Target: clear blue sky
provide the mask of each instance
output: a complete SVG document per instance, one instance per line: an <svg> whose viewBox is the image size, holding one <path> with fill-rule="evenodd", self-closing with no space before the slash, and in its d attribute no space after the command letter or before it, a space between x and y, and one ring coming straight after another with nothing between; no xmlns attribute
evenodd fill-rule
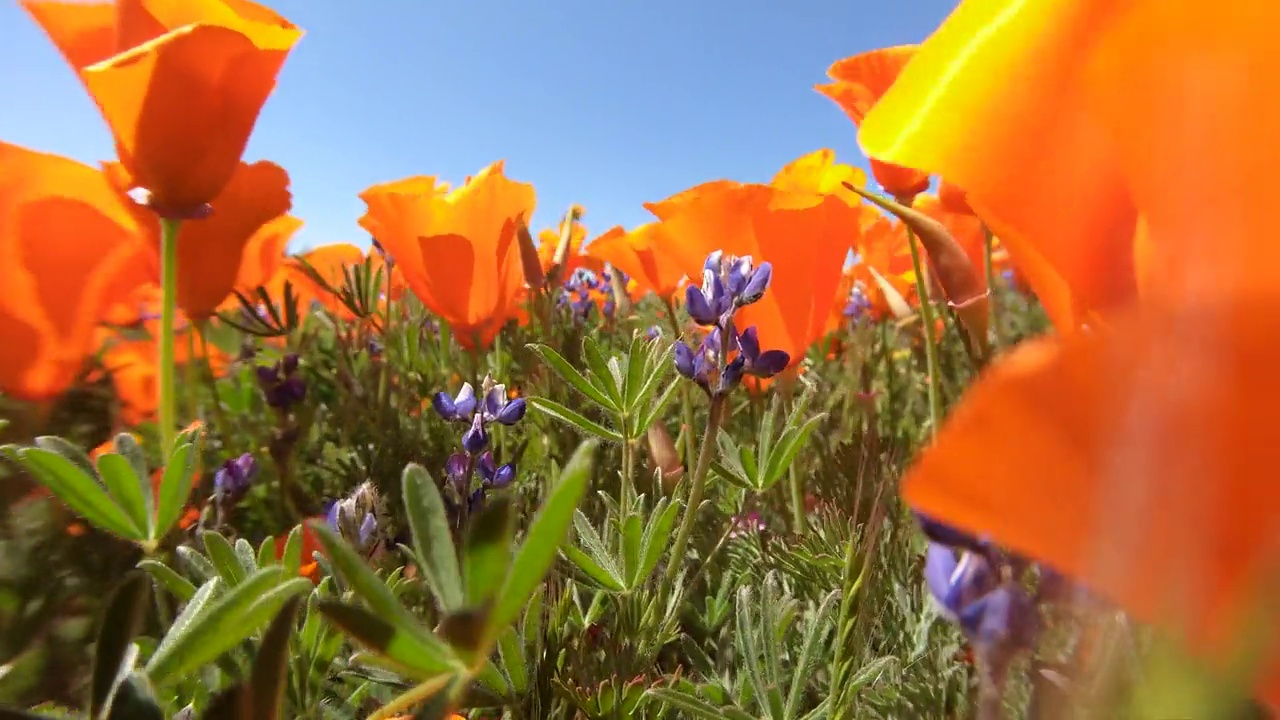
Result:
<svg viewBox="0 0 1280 720"><path fill-rule="evenodd" d="M267 0L269 4L308 32L291 55L259 122L245 158L277 161L291 173L295 213L306 222L292 249L337 241L368 242L356 221L364 208L356 193L373 183L427 173L458 182L495 159L505 158L508 176L535 184L539 197L534 229L552 225L571 202L582 204L592 236L616 224L631 226L652 219L640 205L709 179L765 181L785 162L818 148L832 147L842 161L863 165L852 124L833 103L813 90L833 60L876 47L922 41L956 4L953 0L413 0ZM0 1L0 139L92 163L113 154L109 134L69 68L14 0Z"/></svg>

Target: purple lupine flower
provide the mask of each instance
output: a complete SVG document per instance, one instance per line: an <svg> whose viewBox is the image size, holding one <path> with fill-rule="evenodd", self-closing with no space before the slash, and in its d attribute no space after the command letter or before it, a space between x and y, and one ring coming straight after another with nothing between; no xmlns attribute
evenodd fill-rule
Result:
<svg viewBox="0 0 1280 720"><path fill-rule="evenodd" d="M469 421L477 405L477 400L473 386L468 382L463 384L457 395L453 397L444 392L438 392L432 399L433 408L442 418L448 421Z"/></svg>
<svg viewBox="0 0 1280 720"><path fill-rule="evenodd" d="M1037 605L1027 592L1015 581L1006 577L981 554L962 550L958 559L953 548L930 541L927 552L925 566L926 585L946 615L958 624L978 655L987 662L1002 668L1017 654L1032 647L1039 631L1039 614Z"/></svg>
<svg viewBox="0 0 1280 720"><path fill-rule="evenodd" d="M497 384L492 386L486 394L482 411L484 422L490 422L495 421L508 426L514 425L524 417L526 410L526 401L522 398L509 398L504 384Z"/></svg>
<svg viewBox="0 0 1280 720"><path fill-rule="evenodd" d="M737 344L740 351L739 358L745 358L743 372L762 378L769 378L785 370L790 361L790 357L787 352L780 350L773 350L761 351L756 326L751 326L738 335Z"/></svg>
<svg viewBox="0 0 1280 720"><path fill-rule="evenodd" d="M376 238L372 238L372 245L373 247L381 257L389 270L393 269L395 265L394 258L387 252L382 244L376 239Z"/></svg>
<svg viewBox="0 0 1280 720"><path fill-rule="evenodd" d="M376 534L379 525L377 518L379 499L376 488L367 481L360 485L347 497L330 503L326 512L326 521L330 528L359 550L363 552L370 552L376 548L378 538Z"/></svg>
<svg viewBox="0 0 1280 720"><path fill-rule="evenodd" d="M218 501L227 504L235 504L247 493L258 473L258 467L255 457L250 453L245 453L238 457L225 461L214 474L214 494Z"/></svg>
<svg viewBox="0 0 1280 720"><path fill-rule="evenodd" d="M257 379L269 406L286 412L294 405L305 399L306 385L298 372L299 364L299 357L291 352L272 366L257 366L256 371Z"/></svg>
<svg viewBox="0 0 1280 720"><path fill-rule="evenodd" d="M485 452L479 459L477 466L482 479L483 487L488 488L499 489L509 485L514 478L516 469L514 464L508 463L497 465L491 452Z"/></svg>
<svg viewBox="0 0 1280 720"><path fill-rule="evenodd" d="M858 319L864 316L872 307L871 303L865 292L864 288L860 285L855 285L851 291L847 302L843 310L844 317L851 319Z"/></svg>
<svg viewBox="0 0 1280 720"><path fill-rule="evenodd" d="M646 331L645 336L647 341L655 341L663 337L663 331L661 327L657 325L652 325Z"/></svg>
<svg viewBox="0 0 1280 720"><path fill-rule="evenodd" d="M463 449L470 455L476 455L483 451L488 445L488 435L483 418L483 414L477 413L474 417L470 427L463 433L461 441Z"/></svg>
<svg viewBox="0 0 1280 720"><path fill-rule="evenodd" d="M469 456L464 453L453 453L447 460L445 468L446 477L459 494L466 494L470 479L469 474L471 469Z"/></svg>

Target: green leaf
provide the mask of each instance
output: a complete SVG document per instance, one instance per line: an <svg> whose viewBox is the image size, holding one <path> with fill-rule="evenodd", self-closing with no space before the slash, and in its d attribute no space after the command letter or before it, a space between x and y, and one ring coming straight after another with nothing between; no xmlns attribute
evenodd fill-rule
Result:
<svg viewBox="0 0 1280 720"><path fill-rule="evenodd" d="M457 661L450 649L434 635L420 636L397 627L372 612L359 606L323 597L316 605L323 616L349 636L392 662L397 666L416 673L416 680L422 681L456 669Z"/></svg>
<svg viewBox="0 0 1280 720"><path fill-rule="evenodd" d="M303 561L302 555L303 547L303 528L300 523L292 529L287 537L281 559L281 564L288 572L289 576L297 576L300 572ZM304 559L309 562L311 558Z"/></svg>
<svg viewBox="0 0 1280 720"><path fill-rule="evenodd" d="M637 437L646 432L657 420L675 396L676 392L682 384L682 379L677 379L669 384L665 390L653 401L647 409L642 408L642 413L636 427Z"/></svg>
<svg viewBox="0 0 1280 720"><path fill-rule="evenodd" d="M115 452L125 457L133 467L135 474L138 479L146 510L147 520L145 524L149 532L154 520L154 512L155 492L150 479L151 474L148 465L145 453L134 435L128 432L117 434L113 440Z"/></svg>
<svg viewBox="0 0 1280 720"><path fill-rule="evenodd" d="M245 574L250 574L258 569L257 561L255 552L251 544L245 538L238 538L234 545L234 550L236 558Z"/></svg>
<svg viewBox="0 0 1280 720"><path fill-rule="evenodd" d="M181 516L183 508L189 495L197 457L192 442L179 444L172 452L164 469L158 495L159 499L154 530L154 539L158 539L167 534ZM185 434L179 437L179 442L190 435ZM191 435L199 432L195 430Z"/></svg>
<svg viewBox="0 0 1280 720"><path fill-rule="evenodd" d="M221 534L213 530L203 532L202 539L208 558L216 569L219 576L229 587L236 587L246 575L245 571L230 542Z"/></svg>
<svg viewBox="0 0 1280 720"><path fill-rule="evenodd" d="M144 531L143 535L149 537L151 520L147 502L142 491L143 484L147 480L138 477L131 462L123 456L115 453L104 453L97 458L97 470L111 497L129 517L133 524Z"/></svg>
<svg viewBox="0 0 1280 720"><path fill-rule="evenodd" d="M766 489L771 486L784 476L797 455L819 423L826 416L819 414L810 418L798 426L789 427L780 438L775 449L768 459L768 464L764 474L766 482Z"/></svg>
<svg viewBox="0 0 1280 720"><path fill-rule="evenodd" d="M619 432L603 426L560 404L544 398L529 398L528 402L532 407L565 423L573 426L586 433L607 441L622 442L624 437Z"/></svg>
<svg viewBox="0 0 1280 720"><path fill-rule="evenodd" d="M639 334L633 334L626 357L626 371L623 386L623 408L628 412L633 412L637 406L637 400L646 379L649 366L649 354Z"/></svg>
<svg viewBox="0 0 1280 720"><path fill-rule="evenodd" d="M784 713L784 717L796 717L800 711L805 689L808 685L808 679L817 668L824 650L825 640L837 602L840 597L840 590L832 590L824 599L813 617L809 620L807 632L799 657L793 670L789 673L791 686L788 694Z"/></svg>
<svg viewBox="0 0 1280 720"><path fill-rule="evenodd" d="M150 582L145 574L132 572L112 593L107 603L95 643L90 696L90 718L100 718L108 707L117 687L129 675L134 659L127 659L133 639L140 629L148 606Z"/></svg>
<svg viewBox="0 0 1280 720"><path fill-rule="evenodd" d="M620 590L626 587L625 580L620 569L604 544L601 538L584 513L577 509L574 514L573 522L577 540L592 561L594 565L604 572ZM591 572L574 560L576 547L568 544L564 549L568 558L591 576Z"/></svg>
<svg viewBox="0 0 1280 720"><path fill-rule="evenodd" d="M622 388L623 380L620 373L615 371L601 353L598 345L591 336L587 335L583 341L583 357L592 375L596 387L604 391L611 401L611 405L607 406L617 412L624 410L622 402Z"/></svg>
<svg viewBox="0 0 1280 720"><path fill-rule="evenodd" d="M254 564L254 568L265 567L278 564L275 552L275 540L271 537L267 537L260 543Z"/></svg>
<svg viewBox="0 0 1280 720"><path fill-rule="evenodd" d="M598 444L587 440L580 445L560 474L559 479L533 520L502 587L497 604L490 619L490 633L499 632L515 621L555 561L559 548L564 543L576 509L589 486L594 454Z"/></svg>
<svg viewBox="0 0 1280 720"><path fill-rule="evenodd" d="M164 720L164 714L153 695L147 679L136 672L124 678L117 688L115 696L112 700L109 712L106 716L106 720Z"/></svg>
<svg viewBox="0 0 1280 720"><path fill-rule="evenodd" d="M81 447L59 436L40 436L35 439L35 446L53 452L72 462L86 474L91 477L96 477L96 472L92 460Z"/></svg>
<svg viewBox="0 0 1280 720"><path fill-rule="evenodd" d="M733 470L717 461L711 461L710 469L718 476L738 487L750 491L757 491L756 486L750 481Z"/></svg>
<svg viewBox="0 0 1280 720"><path fill-rule="evenodd" d="M335 533L322 521L312 521L311 526L325 550L327 556L356 594L367 603L376 616L396 629L408 634L423 644L444 646L432 633L418 622L401 604L389 587L373 571L348 543Z"/></svg>
<svg viewBox="0 0 1280 720"><path fill-rule="evenodd" d="M180 545L174 552L188 572L196 576L199 583L203 583L214 577L218 577L217 570L209 559L190 546Z"/></svg>
<svg viewBox="0 0 1280 720"><path fill-rule="evenodd" d="M265 632L254 661L249 687L252 706L250 720L277 720L286 688L288 663L290 656L290 640L293 634L300 598L295 596L288 599Z"/></svg>
<svg viewBox="0 0 1280 720"><path fill-rule="evenodd" d="M186 630L211 604L221 593L225 586L220 578L214 577L199 587L196 592L176 618L166 634L157 647L156 651L177 640Z"/></svg>
<svg viewBox="0 0 1280 720"><path fill-rule="evenodd" d="M272 619L289 599L311 590L311 582L304 578L286 579L284 568L270 567L256 572L198 614L172 642L167 636L146 666L146 674L156 686L167 686L218 658L258 631Z"/></svg>
<svg viewBox="0 0 1280 720"><path fill-rule="evenodd" d="M480 514L471 518L465 541L462 572L466 603L473 607L482 605L494 597L500 588L511 562L514 527L514 509L508 496L503 495L496 498L484 507Z"/></svg>
<svg viewBox="0 0 1280 720"><path fill-rule="evenodd" d="M707 720L730 720L729 716L719 709L700 699L677 690L666 688L653 688L646 691L647 696L665 703L670 707L686 713L689 717L700 718Z"/></svg>
<svg viewBox="0 0 1280 720"><path fill-rule="evenodd" d="M672 530L681 504L662 498L651 513L649 525L645 529L641 552L640 571L634 583L638 585L642 582L653 572L672 538Z"/></svg>
<svg viewBox="0 0 1280 720"><path fill-rule="evenodd" d="M573 545L566 545L560 549L566 559L589 578L602 588L615 592L622 592L627 588L624 581L616 572L600 564L589 555Z"/></svg>
<svg viewBox="0 0 1280 720"><path fill-rule="evenodd" d="M33 474L36 479L75 512L91 524L124 539L139 541L144 538L143 530L135 525L124 510L114 502L100 484L96 475L87 474L83 468L59 454L51 451L33 447L20 450L17 454L17 460Z"/></svg>
<svg viewBox="0 0 1280 720"><path fill-rule="evenodd" d="M415 551L424 577L436 600L441 611L454 610L462 606L462 582L448 517L438 488L426 469L416 464L410 464L405 467L402 479L403 502L408 519Z"/></svg>
<svg viewBox="0 0 1280 720"><path fill-rule="evenodd" d="M602 390L576 369L561 355L549 346L541 344L529 344L527 347L537 353L548 366L563 380L579 392L602 408L614 412L621 410L616 403Z"/></svg>
<svg viewBox="0 0 1280 720"><path fill-rule="evenodd" d="M621 523L623 572L629 589L636 587L639 577L641 562L641 549L643 537L643 526L641 514L632 514L624 519Z"/></svg>
<svg viewBox="0 0 1280 720"><path fill-rule="evenodd" d="M196 591L195 585L162 562L154 559L147 558L138 562L138 568L146 572L161 586L172 594L181 602L187 602L195 595Z"/></svg>
<svg viewBox="0 0 1280 720"><path fill-rule="evenodd" d="M502 665L513 692L517 695L523 695L529 688L529 677L524 650L524 643L514 627L506 629L499 637L498 649Z"/></svg>

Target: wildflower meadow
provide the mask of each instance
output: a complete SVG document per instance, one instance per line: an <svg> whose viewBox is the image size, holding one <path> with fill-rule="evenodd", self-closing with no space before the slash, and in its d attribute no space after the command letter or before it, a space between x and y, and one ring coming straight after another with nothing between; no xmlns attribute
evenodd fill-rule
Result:
<svg viewBox="0 0 1280 720"><path fill-rule="evenodd" d="M0 140L0 698L0 719L71 717L98 720L594 719L1263 718L1280 705L1280 429L1280 252L1270 235L1280 168L1279 6L1247 0L964 0L923 44L875 49L814 68L816 89L847 115L872 172L817 147L760 184L717 178L644 203L650 223L606 228L575 204L550 228L531 227L536 188L506 174L499 137L470 177L392 177L359 193L368 245L331 244L285 253L297 230L286 167L242 155L302 29L254 0L18 1L79 77L115 141L117 156L95 166Z"/></svg>

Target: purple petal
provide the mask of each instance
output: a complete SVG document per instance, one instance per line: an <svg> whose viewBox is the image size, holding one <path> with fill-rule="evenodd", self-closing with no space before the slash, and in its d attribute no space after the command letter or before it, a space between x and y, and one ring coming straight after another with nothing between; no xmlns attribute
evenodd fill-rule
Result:
<svg viewBox="0 0 1280 720"><path fill-rule="evenodd" d="M498 489L505 487L513 481L516 473L516 466L512 463L506 463L497 468L495 475L490 484L491 487Z"/></svg>
<svg viewBox="0 0 1280 720"><path fill-rule="evenodd" d="M487 417L491 419L497 416L505 404L506 400L505 387L501 385L495 385L485 394L483 410Z"/></svg>
<svg viewBox="0 0 1280 720"><path fill-rule="evenodd" d="M738 345L742 353L750 363L755 364L760 355L760 348L758 338L758 332L756 326L751 326L739 334L737 339Z"/></svg>
<svg viewBox="0 0 1280 720"><path fill-rule="evenodd" d="M493 481L497 470L494 458L491 452L486 451L480 457L477 464L477 468L484 481Z"/></svg>
<svg viewBox="0 0 1280 720"><path fill-rule="evenodd" d="M759 300L765 294L771 279L771 264L763 261L754 271L750 279L737 301L740 306L749 305Z"/></svg>
<svg viewBox="0 0 1280 720"><path fill-rule="evenodd" d="M462 437L462 446L468 453L474 456L481 452L487 447L488 441L488 436L481 416L477 415Z"/></svg>
<svg viewBox="0 0 1280 720"><path fill-rule="evenodd" d="M453 403L458 417L464 419L475 411L477 400L474 389L469 382L463 384L457 395L453 399Z"/></svg>
<svg viewBox="0 0 1280 720"><path fill-rule="evenodd" d="M335 533L340 532L339 525L339 505L338 501L331 501L326 512L326 522L330 529Z"/></svg>
<svg viewBox="0 0 1280 720"><path fill-rule="evenodd" d="M674 343L673 350L675 367L680 374L685 377L691 379L695 378L695 357L693 352L687 344L683 340L678 340Z"/></svg>
<svg viewBox="0 0 1280 720"><path fill-rule="evenodd" d="M432 399L432 404L433 408L442 419L450 421L458 419L459 415L455 404L452 398L446 392L437 392Z"/></svg>
<svg viewBox="0 0 1280 720"><path fill-rule="evenodd" d="M930 542L927 549L924 573L927 586L934 598L950 613L954 615L958 612L958 594L953 592L953 580L958 564L954 552L947 546Z"/></svg>
<svg viewBox="0 0 1280 720"><path fill-rule="evenodd" d="M518 397L507 402L497 414L496 417L497 422L509 426L514 425L524 417L527 408L526 401L522 398Z"/></svg>
<svg viewBox="0 0 1280 720"><path fill-rule="evenodd" d="M790 357L787 352L780 350L770 350L760 354L753 364L752 374L765 378L771 377L785 370L790 362Z"/></svg>
<svg viewBox="0 0 1280 720"><path fill-rule="evenodd" d="M700 289L690 284L686 290L686 310L695 323L706 326L715 325L718 319L717 315Z"/></svg>

